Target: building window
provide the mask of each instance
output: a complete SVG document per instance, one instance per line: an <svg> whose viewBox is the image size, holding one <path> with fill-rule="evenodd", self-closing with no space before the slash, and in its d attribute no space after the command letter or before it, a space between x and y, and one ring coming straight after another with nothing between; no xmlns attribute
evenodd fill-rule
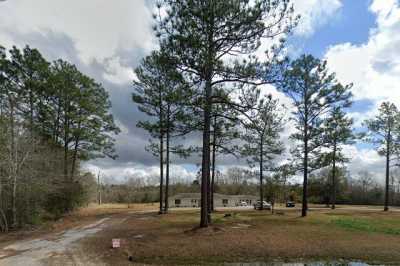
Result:
<svg viewBox="0 0 400 266"><path fill-rule="evenodd" d="M228 205L228 199L222 199L222 204L226 205L227 203Z"/></svg>
<svg viewBox="0 0 400 266"><path fill-rule="evenodd" d="M175 205L180 205L181 203L181 199L175 199Z"/></svg>
<svg viewBox="0 0 400 266"><path fill-rule="evenodd" d="M191 202L193 203L197 203L197 200L196 199L192 199Z"/></svg>

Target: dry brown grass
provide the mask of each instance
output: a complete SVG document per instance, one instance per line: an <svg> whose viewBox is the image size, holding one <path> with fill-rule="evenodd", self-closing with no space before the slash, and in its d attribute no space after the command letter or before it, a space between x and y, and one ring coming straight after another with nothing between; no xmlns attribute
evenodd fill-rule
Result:
<svg viewBox="0 0 400 266"><path fill-rule="evenodd" d="M90 204L88 207L82 208L73 213L74 216L81 216L79 217L91 216L106 215L120 213L124 213L128 211L140 211L153 210L157 210L158 206L156 203L135 203L133 204L100 204L102 205L94 204Z"/></svg>
<svg viewBox="0 0 400 266"><path fill-rule="evenodd" d="M303 260L301 261L332 259L361 260L369 262L381 262L388 264L400 265L400 212L395 210L387 213L370 207L341 206L333 211L316 205L306 218L299 218L299 209L279 209L280 215L272 215L269 211L239 210L222 210L213 214L213 225L205 229L196 228L199 222L199 210L193 209L172 210L168 215L157 215L157 204L136 204L129 207L125 204L93 205L79 210L48 226L34 232L20 231L0 237L1 246L19 239L41 237L71 228L84 226L105 217L112 217L104 229L91 237L82 240L76 252L85 255L89 261L102 261L110 265L132 265L127 256L132 256L137 263L181 265L214 264L218 265L224 262L267 261L276 260L280 261ZM121 249L111 249L112 238L121 238L122 245ZM231 213L230 217L223 217L227 213Z"/></svg>
<svg viewBox="0 0 400 266"><path fill-rule="evenodd" d="M35 228L12 231L6 234L0 233L0 248L18 240L39 238L44 235L57 233L71 228L84 226L92 223L96 221L100 218L118 214L126 213L132 211L140 211L153 210L157 208L157 206L154 202L149 204L128 204L117 204L104 204L100 205L96 204L91 204L87 207L78 209L72 213L67 214L57 221L50 221Z"/></svg>
<svg viewBox="0 0 400 266"><path fill-rule="evenodd" d="M336 219L352 218L363 219L374 221L379 220L388 225L400 228L400 213L396 212L384 213L380 211L359 211L340 209L335 211L326 210L310 211L308 218L300 218L299 213L295 210L284 211L284 215L272 215L267 212L248 211L240 212L233 212L231 217L223 218L225 212L218 212L213 215L214 225L210 228L193 230L198 223L199 212L195 210L173 212L167 215L160 216L155 213L149 214L133 214L125 216L126 220L117 227L106 228L102 233L84 241L83 246L86 251L94 256L101 256L101 259L110 264L121 265L128 263L127 258L131 254L137 262L157 264L202 264L245 261L289 260L300 258L305 260L322 259L355 259L373 262L400 262L400 236L388 233L372 232L349 228L344 228L335 223ZM116 250L110 249L111 238L122 238L124 247Z"/></svg>

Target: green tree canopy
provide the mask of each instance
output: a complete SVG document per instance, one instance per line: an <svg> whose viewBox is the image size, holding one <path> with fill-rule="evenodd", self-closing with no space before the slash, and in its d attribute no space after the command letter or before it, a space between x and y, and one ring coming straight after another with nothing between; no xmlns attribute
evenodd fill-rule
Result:
<svg viewBox="0 0 400 266"><path fill-rule="evenodd" d="M398 154L400 147L400 114L397 108L393 103L387 102L383 102L380 106L378 115L371 119L365 120L364 125L369 129L364 136L365 140L375 145L378 149L378 153L383 156L385 156L386 161L385 186L385 191L384 210L387 211L389 203L389 188L390 168L392 165L391 161L396 158L392 155Z"/></svg>
<svg viewBox="0 0 400 266"><path fill-rule="evenodd" d="M202 160L201 217L200 226L207 227L210 220L207 203L209 191L210 169L210 136L212 105L221 101L215 92L217 86L236 90L246 86L264 84L266 75L277 58L284 41L279 41L279 36L283 37L296 25L296 20L293 16L293 10L289 0L274 1L254 0L256 1L240 0L218 1L214 0L204 1L186 0L182 1L170 0L163 0L159 6L165 10L166 15L154 15L158 22L155 28L160 41L170 55L176 59L176 68L180 70L187 81L191 83L191 88L195 89L199 99L196 104L202 110L203 133ZM255 54L259 49L263 40L270 41L264 62L260 62Z"/></svg>
<svg viewBox="0 0 400 266"><path fill-rule="evenodd" d="M326 142L323 136L324 131L322 126L327 114L336 106L346 107L350 105L351 94L350 89L353 85L348 85L344 86L337 81L334 73L329 73L326 61L322 61L310 55L303 55L299 58L291 62L289 68L284 72L282 82L277 87L291 99L294 106L293 119L297 133L292 134L291 139L295 141L296 145L292 151L294 162L299 170L303 171L304 176L303 185L303 203L302 216L306 216L307 206L307 178L309 173L323 166L322 153L322 149Z"/></svg>

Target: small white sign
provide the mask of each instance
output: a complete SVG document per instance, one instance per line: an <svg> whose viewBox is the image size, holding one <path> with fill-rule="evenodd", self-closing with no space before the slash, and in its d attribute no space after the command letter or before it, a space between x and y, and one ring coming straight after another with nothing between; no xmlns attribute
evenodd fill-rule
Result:
<svg viewBox="0 0 400 266"><path fill-rule="evenodd" d="M120 248L120 239L112 239L112 247L115 248Z"/></svg>

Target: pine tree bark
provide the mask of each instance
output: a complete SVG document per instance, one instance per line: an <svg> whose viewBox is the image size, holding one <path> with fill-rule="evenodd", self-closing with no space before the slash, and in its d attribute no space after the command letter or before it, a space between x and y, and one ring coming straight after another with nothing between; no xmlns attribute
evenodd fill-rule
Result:
<svg viewBox="0 0 400 266"><path fill-rule="evenodd" d="M72 160L71 166L70 181L72 182L74 178L75 171L77 158L78 156L78 150L80 139L79 135L76 135L75 138L74 148ZM81 129L81 122L79 122L78 125L78 131L82 130Z"/></svg>
<svg viewBox="0 0 400 266"><path fill-rule="evenodd" d="M97 187L98 193L98 205L101 205L102 204L101 193L101 189L100 176L100 172L99 170L97 183L98 189Z"/></svg>
<svg viewBox="0 0 400 266"><path fill-rule="evenodd" d="M79 136L75 136L75 140L74 147L73 156L71 166L70 180L73 181L74 176L75 172L76 164L78 154L79 140L80 142ZM78 129L80 130L81 125L79 122Z"/></svg>
<svg viewBox="0 0 400 266"><path fill-rule="evenodd" d="M77 157L78 152L79 138L77 137L75 141L73 155L71 166L70 179L72 181L73 181L75 172Z"/></svg>
<svg viewBox="0 0 400 266"><path fill-rule="evenodd" d="M332 174L332 193L331 208L332 210L335 209L336 199L336 142L334 145L333 153L333 157Z"/></svg>
<svg viewBox="0 0 400 266"><path fill-rule="evenodd" d="M207 181L207 218L209 222L211 219L211 193L212 195L211 188L211 176L212 175L208 174ZM211 157L210 160L211 161ZM209 163L211 164L211 162ZM211 169L211 166L210 167Z"/></svg>
<svg viewBox="0 0 400 266"><path fill-rule="evenodd" d="M304 151L303 172L303 177L304 175L303 183L303 187L302 208L302 217L308 216L307 215L308 206L307 199L308 195L307 191L308 187L308 126L307 121L308 123L308 117L306 113L305 117L304 132L304 140L303 138L304 144ZM305 109L307 108L306 106Z"/></svg>
<svg viewBox="0 0 400 266"><path fill-rule="evenodd" d="M208 211L208 202L209 198L208 196L210 188L209 185L210 181L210 133L212 101L212 81L213 75L214 53L214 18L213 1L207 1L209 13L204 19L209 21L205 21L207 25L207 40L208 46L204 71L205 90L204 109L203 145L202 150L202 171L201 194L201 212L200 227L208 227L209 223L211 223L211 217Z"/></svg>
<svg viewBox="0 0 400 266"><path fill-rule="evenodd" d="M33 141L34 135L33 137L34 131L34 120L34 105L33 101L34 101L33 97L33 93L31 88L29 91L29 116L30 130L30 139L31 145L33 145Z"/></svg>
<svg viewBox="0 0 400 266"><path fill-rule="evenodd" d="M17 158L16 144L15 135L15 99L11 95L9 100L10 106L10 129L11 147L10 151L11 163L11 168L12 186L12 226L13 228L17 227L18 222L17 221L17 208L16 204L17 196L17 163L18 165Z"/></svg>
<svg viewBox="0 0 400 266"><path fill-rule="evenodd" d="M202 154L202 169L201 192L201 212L200 227L208 227L209 222L208 201L209 182L210 170L210 125L211 103L211 75L209 75L209 79L206 82L206 89L204 115L203 141Z"/></svg>
<svg viewBox="0 0 400 266"><path fill-rule="evenodd" d="M160 89L159 94L159 123L160 129L159 127L160 139L160 148L159 152L160 164L160 186L159 195L160 199L159 214L163 214L163 197L164 167L164 155L163 157L164 151L164 112L163 108L162 93Z"/></svg>
<svg viewBox="0 0 400 266"><path fill-rule="evenodd" d="M166 214L168 212L169 204L168 199L169 201L169 188L170 164L170 106L168 103L167 110L166 133L166 178L165 195L165 199L164 208Z"/></svg>
<svg viewBox="0 0 400 266"><path fill-rule="evenodd" d="M164 142L164 136L162 132L160 135L160 184L159 195L160 199L159 214L162 214L163 212L163 189L164 183L163 185L164 173L164 160L163 156Z"/></svg>
<svg viewBox="0 0 400 266"><path fill-rule="evenodd" d="M0 171L0 229L4 232L8 232L8 223L7 218L3 210L4 206L3 204L5 200L3 200L3 188L2 184L1 175L2 174ZM2 131L1 133L3 133Z"/></svg>
<svg viewBox="0 0 400 266"><path fill-rule="evenodd" d="M0 208L0 217L3 222L4 225L3 232L7 233L9 229L8 227L8 223L7 218L5 215L4 211Z"/></svg>
<svg viewBox="0 0 400 266"><path fill-rule="evenodd" d="M68 180L68 162L69 144L69 125L67 111L64 120L64 179L66 183Z"/></svg>
<svg viewBox="0 0 400 266"><path fill-rule="evenodd" d="M64 142L65 140L64 145L64 178L66 182L68 179L68 153L69 151L68 146L68 142L65 137Z"/></svg>
<svg viewBox="0 0 400 266"><path fill-rule="evenodd" d="M391 136L391 131L389 126L387 141L386 139L386 167L385 194L384 207L384 211L388 211L389 209L389 186L390 168L390 162Z"/></svg>
<svg viewBox="0 0 400 266"><path fill-rule="evenodd" d="M34 152L35 152L34 133L34 97L32 89L29 89L29 112L30 118L29 116L30 130L30 141L29 139L30 145L30 149ZM33 215L34 210L35 208L34 204L31 199L32 197L32 184L29 185L24 187L29 191L25 192L26 196L26 204L31 215ZM29 181L32 182L33 178L32 173L30 173L31 177Z"/></svg>
<svg viewBox="0 0 400 266"><path fill-rule="evenodd" d="M214 212L215 211L214 206L214 202L215 184L215 178L216 152L216 143L217 133L216 116L214 116L214 121L213 136L212 155L212 161L211 188L210 202L211 206L210 205L211 212Z"/></svg>
<svg viewBox="0 0 400 266"><path fill-rule="evenodd" d="M263 210L264 208L264 203L263 182L263 143L261 140L260 147L260 158L259 167L259 171L260 189L259 187L260 193L260 209L258 210Z"/></svg>
<svg viewBox="0 0 400 266"><path fill-rule="evenodd" d="M60 122L61 112L60 99L58 99L57 102L57 115L55 120L54 121L53 134L53 138L54 144L58 143L59 133Z"/></svg>
<svg viewBox="0 0 400 266"><path fill-rule="evenodd" d="M0 170L0 212L2 211L4 200L3 201L3 196L2 192L3 194L2 177L2 173L3 175L1 168ZM1 133L3 133L2 131Z"/></svg>

